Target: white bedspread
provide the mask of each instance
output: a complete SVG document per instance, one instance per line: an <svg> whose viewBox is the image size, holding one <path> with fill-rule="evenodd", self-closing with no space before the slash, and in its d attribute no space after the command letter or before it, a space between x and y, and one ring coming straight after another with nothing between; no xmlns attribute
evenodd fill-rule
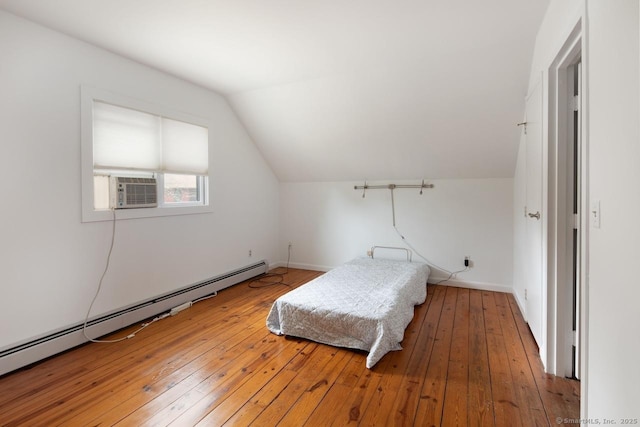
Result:
<svg viewBox="0 0 640 427"><path fill-rule="evenodd" d="M430 267L422 263L380 259L363 258L354 260L329 272L282 296L275 301L267 318L267 326L272 333L304 338L325 344L369 351L366 366L370 369L390 350L400 350L405 329L413 317L415 305L423 303L426 298L426 285Z"/></svg>

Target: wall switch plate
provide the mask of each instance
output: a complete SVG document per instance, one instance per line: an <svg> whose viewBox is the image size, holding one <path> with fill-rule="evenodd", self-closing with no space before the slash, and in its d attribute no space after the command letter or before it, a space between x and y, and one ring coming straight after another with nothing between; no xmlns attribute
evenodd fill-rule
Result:
<svg viewBox="0 0 640 427"><path fill-rule="evenodd" d="M593 228L600 228L601 221L600 202L599 200L594 200L596 201L592 201L590 210L589 214L590 218L590 223Z"/></svg>

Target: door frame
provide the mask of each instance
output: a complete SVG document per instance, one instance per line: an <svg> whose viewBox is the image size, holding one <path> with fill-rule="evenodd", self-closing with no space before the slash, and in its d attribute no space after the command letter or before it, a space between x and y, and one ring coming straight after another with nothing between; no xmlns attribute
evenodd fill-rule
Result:
<svg viewBox="0 0 640 427"><path fill-rule="evenodd" d="M574 81L570 74L573 66L578 62L582 61L581 97L582 119L581 123L580 174L580 215L579 219L580 247L579 257L580 279L578 285L579 303L581 312L579 328L582 337L578 340L580 347L581 407L586 408L587 331L588 265L588 163L587 152L588 136L587 132L588 110L588 72L583 22L580 18L547 71L548 83L548 141L543 146L543 162L547 163L546 172L543 167L543 176L548 180L543 185L543 199L547 204L546 254L545 258L547 303L547 340L546 353L541 355L547 372L560 376L566 376L566 361L569 357L565 345L567 338L567 324L572 321L571 284L566 280L567 272L573 265L571 249L573 245L566 232L570 219L571 203L567 203L567 196L572 193L567 165L571 162L568 146L572 132L567 112L570 104L569 85Z"/></svg>

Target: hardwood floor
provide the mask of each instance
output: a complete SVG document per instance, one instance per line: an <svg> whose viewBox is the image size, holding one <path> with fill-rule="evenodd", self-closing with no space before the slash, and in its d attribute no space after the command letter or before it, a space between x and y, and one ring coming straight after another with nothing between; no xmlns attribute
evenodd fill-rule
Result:
<svg viewBox="0 0 640 427"><path fill-rule="evenodd" d="M105 425L134 426L144 425L261 426L346 426L438 425L557 426L556 418L579 418L579 382L544 374L535 343L511 294L429 285L427 301L416 309L414 318L405 332L402 351L388 353L372 370L365 369L365 353L270 334L264 323L273 300L291 288L279 285L256 289L243 282L176 315L152 324L133 339L114 344L91 343L0 378L0 425L84 426ZM291 269L284 279L292 288L318 276L318 272ZM117 338L133 331L136 325L112 335Z"/></svg>

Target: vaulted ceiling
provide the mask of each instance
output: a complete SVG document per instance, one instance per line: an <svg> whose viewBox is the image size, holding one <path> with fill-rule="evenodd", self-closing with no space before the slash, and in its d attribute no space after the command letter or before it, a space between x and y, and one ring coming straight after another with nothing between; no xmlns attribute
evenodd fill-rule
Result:
<svg viewBox="0 0 640 427"><path fill-rule="evenodd" d="M549 0L135 0L0 0L0 8L213 90L225 95L257 146L282 182L398 179L513 177L520 132L516 125L522 118L535 37Z"/></svg>

